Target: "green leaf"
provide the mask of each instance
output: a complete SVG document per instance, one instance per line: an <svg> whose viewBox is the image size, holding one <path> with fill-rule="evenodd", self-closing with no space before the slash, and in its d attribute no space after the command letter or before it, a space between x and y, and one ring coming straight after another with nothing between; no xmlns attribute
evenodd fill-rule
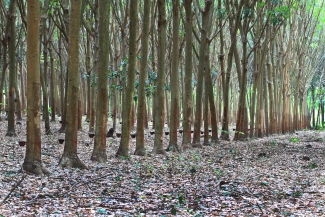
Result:
<svg viewBox="0 0 325 217"><path fill-rule="evenodd" d="M196 170L193 166L192 169L190 171L191 175L192 174L196 173Z"/></svg>
<svg viewBox="0 0 325 217"><path fill-rule="evenodd" d="M172 215L176 215L177 213L177 209L176 211L175 207L172 207L171 212Z"/></svg>
<svg viewBox="0 0 325 217"><path fill-rule="evenodd" d="M183 196L179 196L178 200L179 202L179 204L183 204L184 202L184 197Z"/></svg>
<svg viewBox="0 0 325 217"><path fill-rule="evenodd" d="M314 169L318 167L319 166L315 163L313 163L309 165L310 170L311 169Z"/></svg>

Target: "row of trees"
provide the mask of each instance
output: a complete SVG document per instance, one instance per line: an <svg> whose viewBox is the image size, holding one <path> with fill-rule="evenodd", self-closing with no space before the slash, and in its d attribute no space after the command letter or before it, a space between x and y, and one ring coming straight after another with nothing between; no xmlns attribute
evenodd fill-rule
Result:
<svg viewBox="0 0 325 217"><path fill-rule="evenodd" d="M244 140L250 137L261 137L276 133L285 133L309 127L311 110L314 104L307 96L314 94L315 89L308 89L314 77L323 74L324 38L322 2L314 1L207 0L203 1L127 0L110 1L86 0L34 1L12 0L0 2L1 50L0 48L2 70L0 88L5 91L6 102L0 94L1 101L8 113L8 127L7 136L15 136L15 113L18 120L26 109L25 93L27 93L27 120L28 130L26 156L23 169L37 174L48 173L41 165L40 107L41 102L46 133L51 133L50 120L56 121L56 114L61 115L61 132L65 132L65 148L60 162L62 166L86 168L77 155L77 131L82 129L81 119L84 114L89 122L89 131L95 133L95 139L92 160L100 162L106 161L106 136L108 113L112 119L112 126L116 131L118 120L122 118L122 136L117 156L129 155L129 134L136 124L137 137L135 155L145 155L144 130L152 119L155 132L153 154L164 154L163 134L166 122L170 132L168 150L179 151L189 146L201 147L201 130L204 134L203 144L218 143L218 123L221 123L220 139L229 140L229 124L236 123L235 140ZM178 146L177 135L179 127L183 130L182 148ZM193 140L190 134L193 126ZM209 129L212 135L210 140Z"/></svg>

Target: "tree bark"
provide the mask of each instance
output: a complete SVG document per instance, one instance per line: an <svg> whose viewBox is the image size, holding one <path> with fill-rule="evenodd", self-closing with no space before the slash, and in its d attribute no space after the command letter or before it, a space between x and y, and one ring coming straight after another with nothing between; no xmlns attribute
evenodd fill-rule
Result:
<svg viewBox="0 0 325 217"><path fill-rule="evenodd" d="M9 67L9 94L8 121L8 126L6 136L7 136L11 137L16 136L15 129L15 90L17 85L16 66L16 50L15 46L16 40L16 25L15 27L16 15L15 10L16 4L16 0L12 0L9 7L10 27L9 49L9 56L10 60Z"/></svg>
<svg viewBox="0 0 325 217"><path fill-rule="evenodd" d="M81 4L81 0L72 0L70 10L69 35L69 43L68 78L67 98L66 113L66 118L67 122L65 136L65 141L64 152L60 160L59 165L63 167L71 167L85 169L87 168L77 155L77 142L78 120L78 108L79 86L79 36L80 20Z"/></svg>
<svg viewBox="0 0 325 217"><path fill-rule="evenodd" d="M98 88L97 107L96 120L95 137L93 153L92 152L91 160L96 161L101 163L107 161L106 146L106 133L107 129L108 107L108 87L107 89L108 82L107 78L108 70L109 46L109 30L110 0L104 1L99 1L99 45L100 43L99 52L99 57Z"/></svg>
<svg viewBox="0 0 325 217"><path fill-rule="evenodd" d="M165 154L163 147L163 131L165 120L165 110L164 112L165 100L164 87L166 79L165 78L165 70L166 36L167 23L166 18L166 4L165 0L158 0L158 56L157 79L157 85L155 103L156 108L155 111L155 134L154 143L153 154Z"/></svg>
<svg viewBox="0 0 325 217"><path fill-rule="evenodd" d="M136 146L135 155L143 156L147 153L146 152L144 145L144 126L145 124L144 119L146 108L145 110L146 105L145 100L145 81L147 73L147 60L149 43L149 39L150 9L150 0L144 0L144 11L142 36L141 40L142 44L141 63L140 73L139 77L138 98L138 102L137 125L137 129Z"/></svg>
<svg viewBox="0 0 325 217"><path fill-rule="evenodd" d="M179 84L179 31L180 27L179 22L180 22L179 13L179 0L173 0L173 39L172 62L172 66L170 78L171 102L171 107L170 111L171 115L170 122L170 138L169 145L167 150L174 151L180 151L177 143L177 131L179 119L179 96L180 98L179 91L180 91Z"/></svg>
<svg viewBox="0 0 325 217"><path fill-rule="evenodd" d="M27 5L28 22L27 31L27 97L27 144L25 158L22 166L25 171L39 175L46 174L50 173L42 166L41 157L41 143L40 120L40 78L39 45L39 19L40 9L38 0L28 0Z"/></svg>
<svg viewBox="0 0 325 217"><path fill-rule="evenodd" d="M192 113L193 105L192 80L193 74L192 69L193 71L192 60L192 37L193 39L192 32L192 0L184 0L184 4L186 16L185 29L185 42L186 46L185 51L185 74L184 76L185 90L183 102L183 137L182 146L187 147L191 142L191 131Z"/></svg>
<svg viewBox="0 0 325 217"><path fill-rule="evenodd" d="M137 1L133 0L130 4L130 26L129 49L129 53L128 72L127 85L123 102L122 121L122 137L120 141L120 145L118 150L115 156L128 156L129 149L130 131L131 115L132 109L132 105L134 90L135 77L136 65L136 55L137 57L136 51L137 25L138 19L137 15L138 11L137 9L138 5Z"/></svg>

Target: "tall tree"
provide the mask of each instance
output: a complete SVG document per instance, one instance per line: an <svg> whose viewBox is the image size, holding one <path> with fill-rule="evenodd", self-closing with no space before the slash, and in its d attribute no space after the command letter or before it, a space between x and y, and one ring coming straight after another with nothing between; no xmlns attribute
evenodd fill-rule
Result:
<svg viewBox="0 0 325 217"><path fill-rule="evenodd" d="M10 3L9 10L10 28L9 49L9 57L10 61L9 66L9 97L8 118L8 129L6 135L7 136L14 136L16 135L15 130L15 90L17 81L16 70L16 47L15 49L16 43L16 25L15 27L16 21L16 0L12 0Z"/></svg>
<svg viewBox="0 0 325 217"><path fill-rule="evenodd" d="M206 45L207 35L209 31L208 28L209 28L208 24L209 18L209 11L212 4L212 0L206 0L205 3L205 7L203 12L202 10L202 20L201 37L199 55L198 76L197 86L196 91L196 100L195 121L194 126L193 145L196 146L200 146L200 133L202 121L202 100L203 86L203 82L205 67L205 59Z"/></svg>
<svg viewBox="0 0 325 217"><path fill-rule="evenodd" d="M49 100L48 93L47 81L48 67L48 44L49 44L47 28L47 15L50 2L50 0L46 0L44 3L44 7L42 9L43 13L41 16L41 38L43 38L41 45L43 45L43 58L44 56L43 72L41 72L41 77L40 75L43 98L43 118L45 125L45 130L46 134L51 134L50 127L49 112L49 108L48 104Z"/></svg>
<svg viewBox="0 0 325 217"><path fill-rule="evenodd" d="M168 149L166 150L177 151L179 150L179 148L177 144L177 131L179 119L179 31L180 27L179 22L180 22L179 13L179 0L174 0L172 1L173 5L173 39L172 62L172 66L170 78L171 94L171 106L170 129L170 139Z"/></svg>
<svg viewBox="0 0 325 217"><path fill-rule="evenodd" d="M110 0L106 0L104 1L99 1L99 45L99 60L98 85L97 110L96 117L96 121L95 136L94 147L91 159L94 161L102 162L106 162L107 158L106 151L106 135L107 127L108 105L108 87L107 89L108 81L108 69L109 47L109 20L110 4Z"/></svg>
<svg viewBox="0 0 325 217"><path fill-rule="evenodd" d="M156 108L155 119L155 133L153 153L156 154L165 154L163 147L163 131L165 115L164 107L165 105L165 96L164 92L165 80L165 66L166 44L166 31L167 27L166 14L166 0L158 0L158 59L157 80L157 84L155 104Z"/></svg>
<svg viewBox="0 0 325 217"><path fill-rule="evenodd" d="M129 147L130 133L131 113L132 109L132 105L135 82L136 60L137 52L136 48L137 38L137 31L138 13L137 9L138 5L138 1L132 0L130 4L130 26L129 49L129 53L128 72L127 85L125 93L125 96L123 100L122 123L122 136L119 148L115 156L128 156Z"/></svg>
<svg viewBox="0 0 325 217"><path fill-rule="evenodd" d="M137 132L136 145L136 149L134 154L137 155L144 156L145 154L144 139L144 129L145 105L146 107L145 100L145 82L147 71L147 61L149 41L149 35L150 13L150 0L144 0L144 11L142 36L141 41L142 45L141 58L141 65L139 78L138 97L138 102L137 125Z"/></svg>
<svg viewBox="0 0 325 217"><path fill-rule="evenodd" d="M192 97L193 99L192 88L192 67L193 69L192 62L192 37L193 39L192 32L192 0L184 0L184 4L186 16L185 29L185 38L186 42L185 55L185 77L184 75L185 90L183 102L183 140L182 142L183 146L188 146L191 142L191 125L192 119L191 121L193 105Z"/></svg>
<svg viewBox="0 0 325 217"><path fill-rule="evenodd" d="M67 95L66 116L66 123L67 121L65 136L65 144L63 156L61 158L59 164L63 167L74 167L84 169L86 168L85 164L80 160L77 154L77 142L78 120L78 106L79 88L80 90L79 83L79 36L80 22L81 4L81 0L71 0L70 14L69 29L69 48L68 52L69 56L68 65L68 75Z"/></svg>
<svg viewBox="0 0 325 217"><path fill-rule="evenodd" d="M41 142L40 119L40 76L39 35L39 25L40 9L38 0L28 0L27 5L28 26L27 27L27 100L27 144L25 157L23 165L23 169L27 171L38 175L50 173L42 166L41 157Z"/></svg>

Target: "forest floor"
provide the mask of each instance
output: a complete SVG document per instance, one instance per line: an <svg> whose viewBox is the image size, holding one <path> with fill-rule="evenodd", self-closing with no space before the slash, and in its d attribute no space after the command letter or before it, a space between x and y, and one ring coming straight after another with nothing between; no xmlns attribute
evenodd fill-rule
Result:
<svg viewBox="0 0 325 217"><path fill-rule="evenodd" d="M52 135L47 136L42 133L42 158L44 166L51 171L51 175L39 177L21 172L26 147L18 146L18 140L26 140L26 122L16 126L17 137L11 138L5 136L7 129L7 122L3 120L0 124L0 216L160 216L320 216L325 216L325 185L324 146L325 132L308 130L286 135L276 135L261 139L252 139L246 142L222 141L218 144L197 149L190 149L181 154L168 152L166 156L154 156L140 157L132 155L128 158L115 158L120 138L107 138L107 148L108 162L100 164L90 161L94 141L88 137L88 127L85 122L84 132L78 132L78 153L81 160L88 166L89 170L69 169L62 169L57 164L63 152L64 144L58 144L58 138L64 138L64 134L58 132L59 122L51 123ZM146 132L145 137L148 153L153 149L153 136ZM134 152L136 139L131 139L130 154ZM168 136L164 136L164 144L168 146Z"/></svg>

